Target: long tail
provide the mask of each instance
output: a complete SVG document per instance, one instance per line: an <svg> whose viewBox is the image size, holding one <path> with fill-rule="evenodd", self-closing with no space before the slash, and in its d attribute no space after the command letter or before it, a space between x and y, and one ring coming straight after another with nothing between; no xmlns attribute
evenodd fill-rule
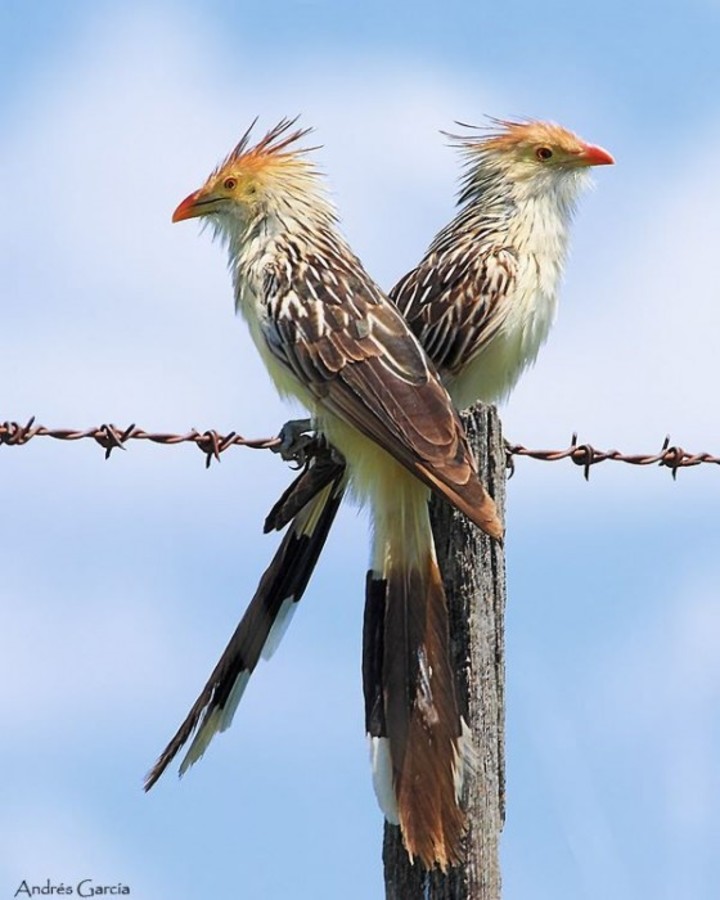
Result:
<svg viewBox="0 0 720 900"><path fill-rule="evenodd" d="M443 871L460 860L465 823L459 801L464 766L471 753L464 736L465 726L457 705L454 673L450 658L448 610L430 528L427 490L415 480L405 476L396 480L394 492L384 499L376 493L373 571L368 573L363 654L363 675L367 729L371 742L374 785L380 805L388 821L400 825L407 852L429 869L437 864Z"/></svg>
<svg viewBox="0 0 720 900"><path fill-rule="evenodd" d="M294 518L272 561L262 577L255 594L209 679L187 716L147 776L144 785L146 792L153 786L196 729L195 736L180 766L180 776L203 755L214 735L229 728L248 681L261 656L267 659L275 651L306 588L342 500L346 484L344 464L338 464L330 471L323 473L319 481L312 476L312 467L300 476L278 502L266 521L266 530L285 524L288 508L293 510ZM298 511L297 496L303 496L306 502Z"/></svg>

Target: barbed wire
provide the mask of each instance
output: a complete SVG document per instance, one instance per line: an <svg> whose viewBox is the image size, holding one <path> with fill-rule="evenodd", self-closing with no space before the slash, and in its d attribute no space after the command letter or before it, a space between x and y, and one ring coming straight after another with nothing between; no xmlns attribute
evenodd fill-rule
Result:
<svg viewBox="0 0 720 900"><path fill-rule="evenodd" d="M584 478L588 480L591 467L599 463L608 461L621 462L636 466L658 465L669 469L675 480L679 469L705 464L720 465L720 457L707 452L691 453L676 445L671 446L669 434L665 438L658 453L628 454L614 449L605 451L597 449L588 443L579 444L577 433L573 433L570 444L565 450L537 450L529 449L519 444L506 444L507 464L512 475L514 471L514 456L527 457L537 460L551 462L568 459L583 469Z"/></svg>
<svg viewBox="0 0 720 900"><path fill-rule="evenodd" d="M223 435L213 428L200 432L194 429L184 433L149 432L133 424L124 428L106 424L83 429L53 428L35 424L35 416L24 425L14 421L0 422L0 446L24 446L34 438L43 437L66 441L93 440L104 449L107 460L114 449L125 449L129 441L141 440L167 446L185 443L193 444L204 454L207 467L230 447L244 446L253 449L283 450L284 442L280 436L264 438L247 438L233 431ZM703 464L720 465L720 457L707 452L691 453L679 446L670 444L670 437L666 436L658 453L630 454L615 450L599 450L588 443L579 443L575 432L567 449L530 449L520 444L506 443L507 465L512 475L514 471L514 457L528 457L537 461L554 462L567 459L583 469L584 478L588 480L591 467L605 461L621 462L636 466L657 466L667 468L675 479L678 470ZM303 464L322 446L309 440L302 445L302 459L283 452L283 458Z"/></svg>
<svg viewBox="0 0 720 900"><path fill-rule="evenodd" d="M105 459L109 458L114 449L125 449L126 442L134 440L148 441L162 445L175 445L183 443L194 443L206 457L206 468L215 459L219 461L221 453L233 446L244 446L253 449L274 449L282 443L279 437L255 439L246 438L234 432L223 435L212 428L201 433L194 429L183 434L154 432L148 432L133 424L125 428L120 428L112 424L105 424L84 429L51 428L41 425L35 425L35 417L31 417L25 425L12 421L6 421L0 424L0 446L23 446L36 437L47 437L62 441L93 440L105 450Z"/></svg>

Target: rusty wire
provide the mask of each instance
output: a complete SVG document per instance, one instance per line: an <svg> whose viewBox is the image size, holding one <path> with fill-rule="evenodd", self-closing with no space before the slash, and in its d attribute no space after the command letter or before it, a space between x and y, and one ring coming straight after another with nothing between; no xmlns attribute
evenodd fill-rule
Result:
<svg viewBox="0 0 720 900"><path fill-rule="evenodd" d="M72 441L92 439L105 450L105 459L109 458L114 449L124 449L127 442L133 440L142 440L164 445L174 445L182 443L193 443L205 455L207 468L213 459L220 460L220 454L232 446L245 446L254 449L271 449L280 445L281 441L279 437L259 439L248 439L234 432L223 435L212 429L201 432L193 429L183 434L147 432L133 424L125 428L120 428L112 424L105 424L82 430L76 429L51 429L41 425L35 425L35 416L24 425L17 422L6 421L0 424L0 446L23 446L35 437L48 437L59 440Z"/></svg>
<svg viewBox="0 0 720 900"><path fill-rule="evenodd" d="M670 435L666 436L658 453L636 454L628 454L615 450L604 451L596 449L590 443L579 444L577 433L573 433L569 447L562 450L531 450L519 444L506 444L507 465L512 475L514 468L513 456L524 456L537 460L553 462L565 459L569 459L576 465L582 468L585 479L588 481L591 467L601 462L610 461L622 462L636 466L658 465L669 469L674 479L679 469L696 466L704 463L720 465L720 457L706 452L691 453L676 445L670 446Z"/></svg>
<svg viewBox="0 0 720 900"><path fill-rule="evenodd" d="M128 441L136 440L149 441L161 445L194 444L204 454L207 467L230 447L244 446L254 449L279 449L283 443L280 437L249 439L233 431L224 435L213 429L200 432L194 429L183 434L148 432L133 424L122 429L110 423L85 429L49 428L36 424L33 416L25 425L10 420L0 423L0 446L24 446L35 437L48 437L63 441L93 440L103 448L107 460L114 449L125 449ZM583 470L584 477L588 480L591 467L599 463L609 461L621 462L636 466L657 465L668 469L675 479L678 469L707 464L720 465L720 457L706 452L691 453L676 445L671 446L667 435L658 453L629 454L614 450L600 451L588 443L579 444L577 434L573 434L570 444L566 449L559 450L529 449L520 444L506 444L507 465L512 474L514 470L514 457L527 457L537 460L551 462L568 459ZM306 458L314 453L312 445L302 448Z"/></svg>

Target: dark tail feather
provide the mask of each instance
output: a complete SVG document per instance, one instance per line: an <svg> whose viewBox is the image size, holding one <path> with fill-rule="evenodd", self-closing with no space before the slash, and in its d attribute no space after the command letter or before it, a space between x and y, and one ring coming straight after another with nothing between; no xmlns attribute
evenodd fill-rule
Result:
<svg viewBox="0 0 720 900"><path fill-rule="evenodd" d="M368 571L366 578L366 599L363 629L363 653L362 666L366 732L372 738L387 738L387 731L385 717L383 682L383 656L387 583L374 572Z"/></svg>
<svg viewBox="0 0 720 900"><path fill-rule="evenodd" d="M396 826L399 822L390 757L385 711L385 702L383 676L384 639L387 590L387 582L374 572L368 571L366 581L366 601L364 614L362 667L366 733L370 739L373 785L380 808L388 821Z"/></svg>
<svg viewBox="0 0 720 900"><path fill-rule="evenodd" d="M457 705L454 676L450 660L447 604L436 561L430 556L419 566L392 566L385 580L376 573L368 574L366 602L363 665L367 731L371 737L375 787L380 805L389 821L400 825L407 851L429 869L437 865L443 870L460 861L466 820L459 804L462 770L468 748L464 747L463 723Z"/></svg>
<svg viewBox="0 0 720 900"><path fill-rule="evenodd" d="M310 463L283 493L270 511L264 523L265 533L275 530L280 531L330 483L341 484L345 470L345 462L338 452L330 448L324 448L316 451Z"/></svg>
<svg viewBox="0 0 720 900"><path fill-rule="evenodd" d="M187 716L147 776L144 785L146 791L151 788L196 729L197 733L181 765L180 774L201 757L214 735L228 728L246 685L261 656L270 656L281 636L282 626L288 622L306 588L344 495L344 466L318 491L314 491L309 502L298 512L274 557L261 579L255 594L209 679Z"/></svg>

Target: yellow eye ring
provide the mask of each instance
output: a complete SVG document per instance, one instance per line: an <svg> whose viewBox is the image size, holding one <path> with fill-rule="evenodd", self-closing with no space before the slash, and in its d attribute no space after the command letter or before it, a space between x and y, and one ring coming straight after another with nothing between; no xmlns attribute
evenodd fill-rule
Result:
<svg viewBox="0 0 720 900"><path fill-rule="evenodd" d="M226 177L223 182L223 187L227 190L234 190L237 186L237 179L233 177Z"/></svg>

